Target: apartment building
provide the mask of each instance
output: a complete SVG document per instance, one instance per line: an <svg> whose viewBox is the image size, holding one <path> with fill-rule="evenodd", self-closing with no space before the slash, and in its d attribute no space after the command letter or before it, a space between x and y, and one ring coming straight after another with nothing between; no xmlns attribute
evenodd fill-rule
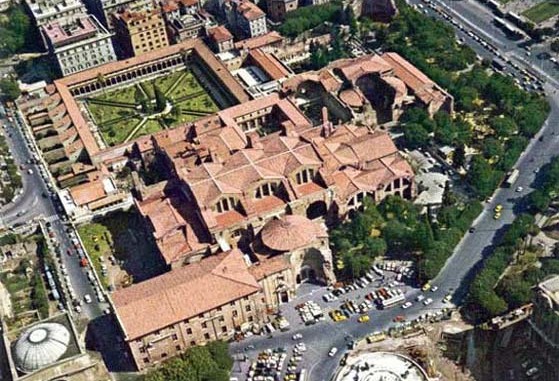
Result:
<svg viewBox="0 0 559 381"><path fill-rule="evenodd" d="M41 32L46 42L49 51L56 62L63 76L81 71L116 60L116 57L111 40L111 35L95 17L91 15L80 15L76 19L66 22L58 21L50 22L41 27Z"/></svg>
<svg viewBox="0 0 559 381"><path fill-rule="evenodd" d="M64 22L65 20L73 18L78 15L85 14L87 11L81 0L26 0L25 4L27 5L34 20L36 26L40 27L52 21L57 21Z"/></svg>
<svg viewBox="0 0 559 381"><path fill-rule="evenodd" d="M266 14L255 4L247 0L231 0L224 3L224 12L228 22L228 24L234 35L239 39L251 38L263 35L267 33Z"/></svg>
<svg viewBox="0 0 559 381"><path fill-rule="evenodd" d="M159 10L154 9L136 12L127 10L113 15L116 40L120 49L119 54L122 58L127 58L136 56L168 46L169 44L164 20Z"/></svg>

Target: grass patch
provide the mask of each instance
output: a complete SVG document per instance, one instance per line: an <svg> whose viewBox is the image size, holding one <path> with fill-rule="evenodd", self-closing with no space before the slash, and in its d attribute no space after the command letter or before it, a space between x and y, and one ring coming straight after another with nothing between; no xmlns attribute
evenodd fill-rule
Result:
<svg viewBox="0 0 559 381"><path fill-rule="evenodd" d="M530 8L521 14L526 17L535 23L538 24L558 14L559 12L559 2L547 0Z"/></svg>
<svg viewBox="0 0 559 381"><path fill-rule="evenodd" d="M102 92L94 98L97 99L102 100L119 102L128 103L134 103L135 86L131 86L130 87L122 88L115 90L108 91Z"/></svg>
<svg viewBox="0 0 559 381"><path fill-rule="evenodd" d="M140 232L142 228L138 216L133 212L117 212L95 222L79 226L78 233L91 259L104 287L108 289L109 279L102 274L101 267L102 262L108 262L108 257L112 255L119 259L124 260L132 253L128 253L119 243L119 238L123 237L129 229Z"/></svg>
<svg viewBox="0 0 559 381"><path fill-rule="evenodd" d="M131 117L131 118L121 121L109 126L104 126L100 128L101 133L106 143L111 146L118 144L124 141L129 134L130 134L140 121L140 118Z"/></svg>
<svg viewBox="0 0 559 381"><path fill-rule="evenodd" d="M164 127L160 124L158 120L150 119L140 128L134 136L134 138L137 138L145 135L154 133L162 130L163 128Z"/></svg>
<svg viewBox="0 0 559 381"><path fill-rule="evenodd" d="M111 254L113 256L113 245L112 236L109 230L105 225L98 223L92 223L78 227L78 233L92 262L104 288L107 289L109 284L107 277L102 274L101 269L101 262L102 264L101 256L106 262Z"/></svg>
<svg viewBox="0 0 559 381"><path fill-rule="evenodd" d="M187 71L189 72L183 72L184 75L181 77L179 83L166 95L172 99L178 99L182 97L190 95L200 91L204 90L192 73L193 72Z"/></svg>

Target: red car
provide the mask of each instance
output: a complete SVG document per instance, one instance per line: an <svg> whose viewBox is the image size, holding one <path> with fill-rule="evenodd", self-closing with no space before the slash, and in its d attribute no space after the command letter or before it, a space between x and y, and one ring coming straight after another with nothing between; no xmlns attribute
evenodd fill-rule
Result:
<svg viewBox="0 0 559 381"><path fill-rule="evenodd" d="M401 315L396 316L393 320L395 322L402 322L406 320L405 316Z"/></svg>

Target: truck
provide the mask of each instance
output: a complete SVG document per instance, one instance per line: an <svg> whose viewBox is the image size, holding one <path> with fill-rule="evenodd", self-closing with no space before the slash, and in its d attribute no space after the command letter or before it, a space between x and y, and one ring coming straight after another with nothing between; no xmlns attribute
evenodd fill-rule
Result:
<svg viewBox="0 0 559 381"><path fill-rule="evenodd" d="M512 186L516 181L518 178L520 174L519 170L515 168L516 169L511 170L507 176L506 181L505 179L504 186L507 187L512 187Z"/></svg>

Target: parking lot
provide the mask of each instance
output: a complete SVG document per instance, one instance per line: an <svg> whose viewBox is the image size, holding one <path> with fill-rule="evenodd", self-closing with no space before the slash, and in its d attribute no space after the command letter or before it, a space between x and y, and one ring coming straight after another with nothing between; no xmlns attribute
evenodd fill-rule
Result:
<svg viewBox="0 0 559 381"><path fill-rule="evenodd" d="M232 375L240 380L269 380L281 379L289 380L304 371L312 379L327 379L337 366L341 358L360 340L372 335L378 337L389 328L404 328L421 321L442 317L441 306L452 306L441 302L444 297L443 290L438 290L436 286L422 292L415 287L409 279L414 279L413 269L406 262L386 262L371 269L366 276L348 285L327 288L311 284L300 285L297 298L280 307L280 321L285 321L280 329L279 324L268 324L260 335L254 335L232 345L232 352L238 360ZM256 370L264 366L258 362L270 355L270 350L274 353L287 353L283 360L273 359L273 375L262 375ZM281 367L277 367L277 361L281 361ZM304 350L300 350L302 342ZM289 359L296 358L294 362Z"/></svg>

